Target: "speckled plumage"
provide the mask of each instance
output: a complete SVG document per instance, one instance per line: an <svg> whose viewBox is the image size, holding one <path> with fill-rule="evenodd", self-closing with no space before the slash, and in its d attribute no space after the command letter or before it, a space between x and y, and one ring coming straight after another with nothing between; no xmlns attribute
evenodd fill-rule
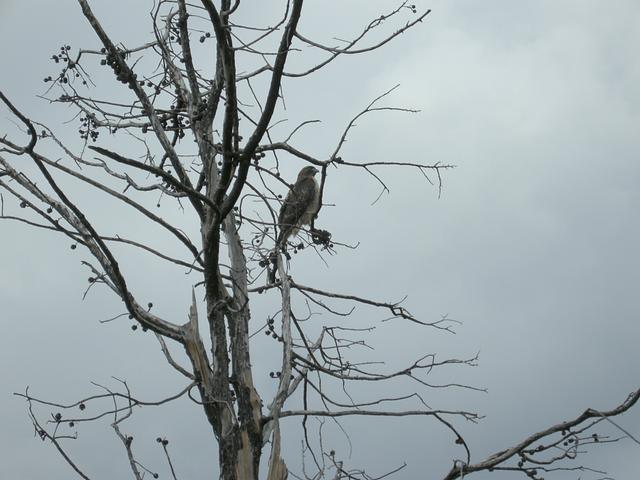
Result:
<svg viewBox="0 0 640 480"><path fill-rule="evenodd" d="M319 203L320 189L317 181L314 177L318 170L312 166L306 166L299 173L296 182L290 190L281 207L278 218L279 233L277 241L277 245L281 245L291 236L295 236L302 225L310 225L320 206Z"/></svg>

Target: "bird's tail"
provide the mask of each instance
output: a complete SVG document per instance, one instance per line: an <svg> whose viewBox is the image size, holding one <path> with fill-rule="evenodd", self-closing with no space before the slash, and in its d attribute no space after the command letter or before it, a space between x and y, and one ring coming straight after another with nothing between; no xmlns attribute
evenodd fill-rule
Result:
<svg viewBox="0 0 640 480"><path fill-rule="evenodd" d="M276 248L270 252L268 259L267 269L268 273L268 283L271 284L275 283L276 279L277 265L278 245L277 243Z"/></svg>

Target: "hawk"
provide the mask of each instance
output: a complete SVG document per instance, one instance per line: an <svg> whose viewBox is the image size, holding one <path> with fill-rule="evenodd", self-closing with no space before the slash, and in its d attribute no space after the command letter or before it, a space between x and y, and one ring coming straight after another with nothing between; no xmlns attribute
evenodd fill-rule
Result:
<svg viewBox="0 0 640 480"><path fill-rule="evenodd" d="M320 188L318 183L314 176L320 171L313 166L306 166L300 170L296 181L286 197L284 202L281 207L278 218L278 222L279 232L276 243L277 248L283 246L288 238L295 235L303 225L310 225L318 211L320 207Z"/></svg>

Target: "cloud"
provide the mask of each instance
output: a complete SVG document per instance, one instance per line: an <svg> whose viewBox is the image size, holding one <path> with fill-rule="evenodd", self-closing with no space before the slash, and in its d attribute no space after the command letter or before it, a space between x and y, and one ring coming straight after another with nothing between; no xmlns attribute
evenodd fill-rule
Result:
<svg viewBox="0 0 640 480"><path fill-rule="evenodd" d="M307 82L286 81L283 131L308 118L321 118L324 123L297 133L294 144L328 157L347 121L373 98L399 82L401 86L385 104L422 109L419 114L383 113L362 119L350 134L342 156L354 161L396 159L456 164L458 168L445 172L443 197L417 171L376 169L392 192L370 207L381 189L375 179L342 168L330 172L326 201L336 205L323 208L319 221L341 241L362 244L356 251L341 249L327 264L306 250L291 262L297 278L335 290L393 301L408 293L407 307L420 318L437 319L442 313L464 322L454 337L399 323L377 323L384 315L358 308L349 325L376 324L378 335L371 340L392 364L411 359L420 351L462 357L481 352L478 368L452 371L437 380L454 380L488 388L490 393L426 391L436 407L470 408L488 416L480 425L461 425L472 443L476 460L550 424L577 415L587 407L609 409L638 384L633 366L639 362L636 290L640 280L640 228L636 220L640 205L637 125L640 108L640 64L631 45L640 44L640 9L635 1L608 3L605 11L597 1L477 2L436 2L424 23L380 51L362 59L342 58ZM27 384L47 396L65 401L92 390L87 381L109 382L110 375L124 376L147 398L169 394L182 385L165 364L153 338L130 330L127 320L102 325L97 322L123 310L109 293L92 291L85 303L78 302L87 285L80 253L69 250L69 242L5 222L1 255L0 299L9 329L0 341L3 426L0 450L10 452L8 471L19 478L44 478L66 470L58 457L33 440L23 404L10 396ZM59 124L60 113L34 98L51 66L47 60L58 43L96 44L73 3L43 3L35 20L27 4L3 3L11 12L0 17L0 41L14 46L7 53L12 68L5 87L32 116ZM368 464L377 474L397 465L393 460L407 460L411 466L397 478L417 478L426 464L444 471L458 451L450 438L431 422L352 421L353 463ZM192 460L213 462L200 412L183 404L176 426L152 415L137 422L136 442L144 456L159 462L154 441L159 433L170 433L177 463L186 475ZM178 321L184 320L191 279L172 269L157 268L151 258L118 250L138 294ZM305 5L304 34L322 39L345 34L359 20L388 7L387 2L349 4L332 24L333 11L318 3ZM635 470L634 456L620 443L594 453L589 465L609 467L610 474L627 479ZM108 201L97 198L93 217L106 230L129 229L141 236L148 233L137 217L122 216ZM147 15L142 10L125 18L111 5L103 6L106 26L128 43L128 32L140 36L147 32L132 22ZM88 447L78 447L78 455L92 471L122 468L104 459L119 455L107 424L102 426L109 455L94 455ZM262 339L254 350L261 392L274 390L267 374L278 353L272 344ZM337 430L326 437L346 453L349 444ZM631 413L620 421L633 432L640 432L640 422ZM263 322L267 302L256 304L253 322ZM285 156L282 169L288 177L300 165ZM290 442L291 465L299 461L298 442ZM161 210L192 229L182 212ZM34 21L43 41L23 27ZM169 249L166 237L154 234L154 241ZM191 448L192 434L202 440L197 452ZM364 388L353 393L366 399L370 392Z"/></svg>

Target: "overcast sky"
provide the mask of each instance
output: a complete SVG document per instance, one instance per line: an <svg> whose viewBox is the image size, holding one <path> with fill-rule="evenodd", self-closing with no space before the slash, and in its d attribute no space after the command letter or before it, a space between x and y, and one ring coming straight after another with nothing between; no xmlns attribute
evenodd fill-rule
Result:
<svg viewBox="0 0 640 480"><path fill-rule="evenodd" d="M416 6L434 9L423 23L367 57L343 57L307 81L286 81L288 123L319 118L323 123L297 136L297 144L326 159L348 120L379 94L400 83L386 104L421 109L419 114L384 113L359 121L342 154L351 161L398 160L457 165L445 174L442 196L413 170L379 171L392 191L372 207L380 188L373 179L342 169L330 176L324 200L336 206L323 208L319 222L344 243L362 242L357 251L342 249L324 263L307 250L291 267L300 282L385 300L407 297L406 308L424 320L447 315L463 322L454 336L397 322L380 323L384 314L357 309L348 326L377 325L378 331L371 341L392 367L431 350L442 357L467 357L481 351L478 368L446 371L438 380L465 383L488 389L486 394L463 390L423 393L434 408L465 408L487 416L478 425L460 424L476 461L550 425L579 415L586 407L609 410L639 386L640 187L640 4L635 0L532 0L524 3L507 0L416 1ZM90 381L115 387L111 376L125 379L144 400L178 392L184 383L166 364L153 337L129 330L129 322L98 323L123 309L108 291L95 290L82 302L88 274L80 264L87 254L69 249L70 241L6 221L1 224L0 299L3 334L0 338L0 477L17 479L72 478L72 473L51 446L34 438L24 402L11 395L26 388L47 399L68 402L97 391ZM49 57L65 42L74 48L99 46L75 2L0 0L1 90L29 116L61 131L72 116L35 97L44 92L43 78L56 72ZM445 430L427 419L347 421L354 451L340 434L327 437L351 467L366 467L373 476L407 462L397 479L439 478L461 454ZM167 434L181 480L211 478L215 449L200 410L185 400L161 413L139 411L127 426L145 463L169 477L154 438ZM157 266L151 257L121 251L141 302L151 300L163 315L182 323L188 306L190 282L180 271ZM387 1L307 2L299 31L320 41L348 37L392 5ZM77 429L81 440L68 444L76 460L94 479L127 478L126 457L106 423ZM146 2L92 1L113 39L130 46L147 37L149 27ZM629 440L595 449L581 462L623 480L640 476L639 446ZM85 209L109 233L122 230L146 233L143 227L117 214L105 203L86 202ZM275 386L265 373L278 368L276 347L261 339L252 356L262 373L256 380L266 399ZM298 429L287 427L286 459L295 472L301 458ZM270 1L256 7L244 6L246 18L277 18L281 2ZM640 408L617 421L640 438ZM257 303L253 316L256 329L268 314ZM282 169L293 177L300 165L291 159ZM305 65L304 50L291 61L295 67ZM586 472L557 478L593 478ZM1 126L8 129L7 114L2 110ZM602 433L620 434L603 426Z"/></svg>

